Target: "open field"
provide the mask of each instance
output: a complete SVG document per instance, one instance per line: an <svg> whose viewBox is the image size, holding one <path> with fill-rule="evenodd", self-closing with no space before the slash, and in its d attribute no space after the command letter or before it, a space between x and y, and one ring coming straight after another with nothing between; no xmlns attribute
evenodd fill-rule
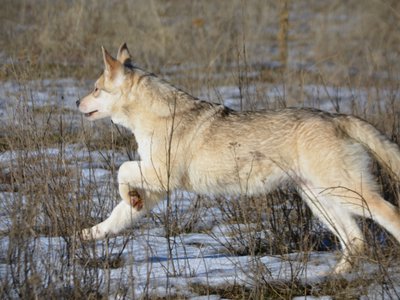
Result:
<svg viewBox="0 0 400 300"><path fill-rule="evenodd" d="M288 106L309 107L354 114L371 122L393 141L400 145L400 2L393 0L338 1L290 1L288 8L288 34L286 39L281 29L285 22L281 2L260 0L187 1L183 0L117 1L21 1L2 0L0 15L0 299L7 299L262 299L304 299L305 295L329 299L400 299L400 244L370 221L359 220L367 238L368 248L358 267L344 277L326 276L338 260L339 243L314 217L290 186L268 195L248 199L206 196L176 191L136 225L119 236L96 242L83 242L75 236L77 232L104 219L119 201L116 177L119 165L126 160L138 159L135 140L130 132L105 120L89 124L75 108L75 101L90 91L103 66L100 48L102 44L113 53L122 42L127 42L137 64L157 74L200 98L224 104L237 110L271 109ZM400 206L400 185L374 163L373 168L386 199L396 205Z"/></svg>

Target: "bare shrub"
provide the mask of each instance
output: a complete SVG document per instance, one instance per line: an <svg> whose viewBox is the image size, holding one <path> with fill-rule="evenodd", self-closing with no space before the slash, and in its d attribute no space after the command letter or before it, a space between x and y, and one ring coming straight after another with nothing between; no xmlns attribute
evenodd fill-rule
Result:
<svg viewBox="0 0 400 300"><path fill-rule="evenodd" d="M178 194L166 205L139 224L125 235L102 242L82 243L77 234L82 229L103 220L119 200L116 179L117 168L123 160L137 159L135 142L131 133L108 122L89 125L54 91L48 103L42 104L32 90L43 88L43 79L73 77L87 80L79 84L90 89L90 82L102 68L99 45L116 48L123 40L128 43L138 64L163 76L196 95L210 96L210 100L223 102L225 95L217 90L221 87L235 88L239 109L275 108L289 106L310 106L354 114L371 122L395 142L400 142L399 59L398 1L289 1L287 39L287 72L279 72L279 5L272 1L158 1L17 1L3 0L0 12L0 79L18 86L18 92L7 94L0 90L1 127L0 136L0 217L0 293L3 298L104 298L114 294L122 298L135 298L137 279L133 277L137 253L124 252L138 235L149 238L156 232L172 241L170 258L176 257L176 245L188 246L184 240L188 234L201 233L212 237L221 247L221 255L248 256L251 260L247 282L220 286L192 284L189 290L200 295L216 294L233 299L289 298L299 295L350 297L358 298L378 289L383 297L399 285L394 264L399 261L399 246L386 233L370 222L360 220L368 243L366 255L359 258L367 267L355 270L356 280L334 279L311 285L301 281L299 274L306 269L310 254L316 251L337 250L337 242L311 215L294 190L288 187L269 195L250 197L243 195L233 198ZM386 200L399 206L400 184L374 164L375 172ZM262 260L267 254L285 259L292 275L288 281L271 281L271 270ZM175 271L163 270L171 280L177 275L196 276L195 272L187 274L173 261ZM150 276L142 290L143 298L160 299L151 289ZM150 275L154 248L149 241L145 248ZM169 299L189 297L169 287ZM121 269L121 278L113 278L112 270ZM372 272L369 265L377 266Z"/></svg>

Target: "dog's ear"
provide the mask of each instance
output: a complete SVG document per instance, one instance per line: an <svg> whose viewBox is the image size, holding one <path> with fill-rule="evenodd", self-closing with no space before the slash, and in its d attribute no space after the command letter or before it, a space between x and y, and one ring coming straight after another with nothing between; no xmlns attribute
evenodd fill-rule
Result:
<svg viewBox="0 0 400 300"><path fill-rule="evenodd" d="M131 57L131 55L126 44L127 43L123 43L119 48L117 56L117 60L122 64L128 64L128 65L132 64Z"/></svg>
<svg viewBox="0 0 400 300"><path fill-rule="evenodd" d="M122 65L121 64L118 60L112 57L104 47L102 47L103 57L104 62L105 66L105 72L110 76L112 76L116 71L121 70Z"/></svg>

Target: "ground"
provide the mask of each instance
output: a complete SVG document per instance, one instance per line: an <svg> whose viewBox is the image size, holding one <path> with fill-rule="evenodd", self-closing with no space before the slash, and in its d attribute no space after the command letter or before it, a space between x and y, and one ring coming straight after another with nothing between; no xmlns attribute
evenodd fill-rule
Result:
<svg viewBox="0 0 400 300"><path fill-rule="evenodd" d="M350 113L367 120L397 144L400 140L400 59L399 1L289 0L288 12L283 10L282 1L251 0L190 1L174 0L130 1L35 1L3 0L0 12L0 209L0 298L77 299L87 298L144 299L400 299L400 245L375 224L359 219L368 245L359 266L341 278L328 275L341 255L337 240L314 218L289 185L274 193L254 198L238 197L217 197L174 191L156 208L137 224L119 236L96 242L83 242L76 233L105 219L119 200L117 181L118 168L125 160L138 160L136 140L130 132L105 120L88 123L76 109L75 102L90 91L103 66L100 46L104 46L114 55L121 43L126 42L137 64L199 98L224 104L236 110L272 109L291 106L318 108L334 112ZM388 176L376 163L372 167L385 199L399 206L399 183ZM285 23L284 15L288 15L288 36L281 30Z"/></svg>

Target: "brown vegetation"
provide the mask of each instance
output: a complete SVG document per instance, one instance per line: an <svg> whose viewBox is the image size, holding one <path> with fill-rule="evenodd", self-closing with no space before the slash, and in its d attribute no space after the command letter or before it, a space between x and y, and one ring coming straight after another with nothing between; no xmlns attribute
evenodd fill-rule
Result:
<svg viewBox="0 0 400 300"><path fill-rule="evenodd" d="M249 109L309 105L320 107L328 102L334 111L347 110L371 122L395 142L400 143L400 2L395 0L381 1L366 0L362 1L288 1L288 32L281 31L281 40L287 40L287 57L280 56L278 39L279 23L287 22L277 1L254 0L192 1L179 0L129 1L22 1L2 0L0 14L0 76L2 82L12 82L19 87L18 92L3 96L13 103L0 123L0 219L0 298L103 298L111 293L109 270L123 265L121 253L131 238L132 232L124 237L122 247L111 240L101 244L83 244L76 235L78 231L104 218L119 200L115 175L121 160L134 158L135 143L130 133L107 122L91 125L82 120L79 114L70 108L55 105L35 106L36 97L32 95L32 80L41 89L44 80L73 77L80 87L92 88L89 83L102 70L100 45L114 50L125 40L138 64L163 76L195 95L213 96L212 101L221 101L218 87L235 85L239 91L241 107ZM179 241L179 234L198 231L214 236L211 224L202 224L199 211L210 215L215 207L224 214L215 217L235 238L229 243L215 236L229 254L259 256L269 254L284 256L292 252L324 250L324 232L310 220L311 214L300 202L296 193L288 188L262 198L248 199L245 207L236 199L212 199L198 196L183 214L177 209L172 210L172 215L155 214L136 228L144 232L150 228L169 224L168 232ZM356 298L369 293L371 286L377 286L383 291L399 285L399 275L392 270L399 259L399 246L379 229L366 222L364 226L369 242L368 257L360 260L375 263L378 267L373 277L358 269L353 281L337 279L311 286L297 281L295 275L292 282L268 282L268 271L255 258L252 275L253 289L238 285L216 287L193 284L189 289L200 295L216 294L235 299L279 299L302 295L331 295L338 298ZM399 204L400 186L374 165L386 199ZM82 171L100 167L110 172L101 181L90 173L90 184L82 184ZM121 285L112 291L121 298L133 298L129 287ZM58 252L65 260L59 261L38 255L41 249ZM273 99L266 95L278 86L282 88ZM261 200L268 203L264 210L254 209ZM58 245L52 238L61 236L66 244ZM165 298L185 299L185 295L175 294ZM144 297L158 298L145 290ZM46 245L41 244L39 237L47 237ZM342 91L351 91L344 101ZM50 89L58 98L57 89ZM377 239L384 235L384 242Z"/></svg>

